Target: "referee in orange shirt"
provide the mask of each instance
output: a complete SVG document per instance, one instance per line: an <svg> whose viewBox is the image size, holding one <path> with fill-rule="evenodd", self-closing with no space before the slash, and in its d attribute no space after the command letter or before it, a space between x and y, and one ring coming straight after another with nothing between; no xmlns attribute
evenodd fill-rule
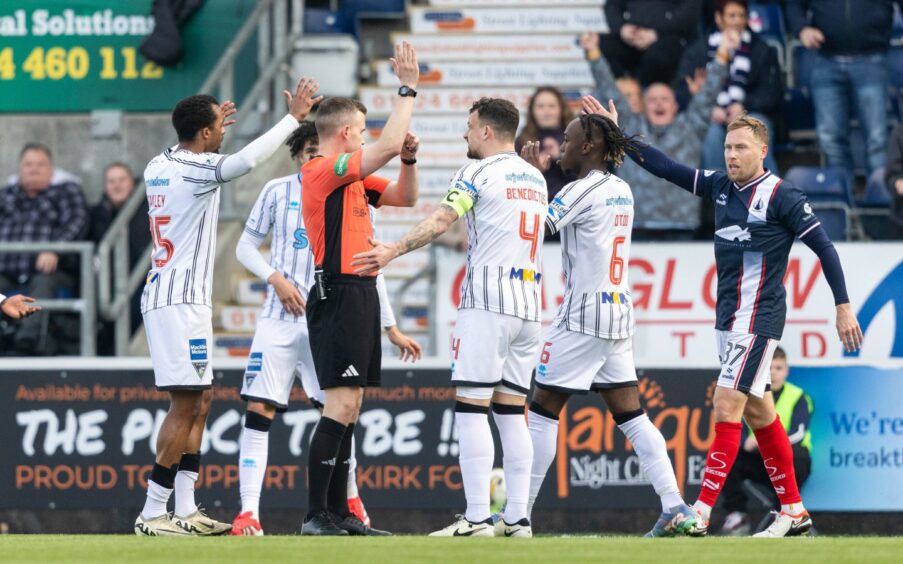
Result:
<svg viewBox="0 0 903 564"><path fill-rule="evenodd" d="M374 276L357 276L350 262L355 254L371 249L373 234L368 205L409 207L415 205L419 189L415 157L420 141L409 131L420 68L413 47L406 43L396 46L392 66L401 83L396 104L377 142L363 147L366 108L358 102L341 98L326 99L319 107L315 121L322 154L302 166L302 214L315 259L315 282L307 301L307 314L310 343L319 384L325 393L325 406L310 443L308 464L309 510L302 527L301 535L390 535L366 526L348 510L346 489L354 430L366 386L380 385L381 350L379 301ZM400 154L403 165L397 182L370 175Z"/></svg>

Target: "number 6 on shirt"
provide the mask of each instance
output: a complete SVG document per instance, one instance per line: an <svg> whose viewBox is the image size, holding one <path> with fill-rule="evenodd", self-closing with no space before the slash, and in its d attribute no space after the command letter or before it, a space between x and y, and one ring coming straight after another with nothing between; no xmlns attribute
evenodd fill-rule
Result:
<svg viewBox="0 0 903 564"><path fill-rule="evenodd" d="M626 239L624 236L619 236L614 238L609 274L610 280L613 284L618 285L620 284L623 278L624 268L624 260L618 254L620 245L624 243Z"/></svg>

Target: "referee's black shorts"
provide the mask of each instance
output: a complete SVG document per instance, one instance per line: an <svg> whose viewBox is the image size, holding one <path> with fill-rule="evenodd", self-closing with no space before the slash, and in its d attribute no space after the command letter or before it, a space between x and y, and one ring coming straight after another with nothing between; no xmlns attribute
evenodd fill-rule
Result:
<svg viewBox="0 0 903 564"><path fill-rule="evenodd" d="M325 282L327 299L321 300L317 283L310 291L307 302L307 318L310 344L319 385L323 390L340 387L363 387L380 385L381 362L381 337L379 300L374 277L328 274Z"/></svg>

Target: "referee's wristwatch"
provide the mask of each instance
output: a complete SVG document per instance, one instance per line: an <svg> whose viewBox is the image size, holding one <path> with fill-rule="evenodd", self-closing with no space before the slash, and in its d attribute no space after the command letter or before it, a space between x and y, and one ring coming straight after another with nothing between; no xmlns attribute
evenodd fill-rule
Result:
<svg viewBox="0 0 903 564"><path fill-rule="evenodd" d="M402 97L410 97L415 98L417 95L417 91L403 84L398 91L398 95Z"/></svg>

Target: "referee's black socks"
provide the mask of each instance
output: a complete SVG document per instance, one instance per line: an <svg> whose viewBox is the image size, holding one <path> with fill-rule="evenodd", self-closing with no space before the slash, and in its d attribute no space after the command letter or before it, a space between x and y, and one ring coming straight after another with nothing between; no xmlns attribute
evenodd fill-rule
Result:
<svg viewBox="0 0 903 564"><path fill-rule="evenodd" d="M329 510L343 518L350 514L348 506L347 486L349 477L350 463L351 451L352 453L354 422L347 426L336 458L336 462L328 489L327 501Z"/></svg>
<svg viewBox="0 0 903 564"><path fill-rule="evenodd" d="M346 426L322 415L315 430L310 444L308 468L309 490L309 510L307 519L326 509L331 480L336 469L338 456L346 431ZM347 467L344 475L347 480Z"/></svg>

